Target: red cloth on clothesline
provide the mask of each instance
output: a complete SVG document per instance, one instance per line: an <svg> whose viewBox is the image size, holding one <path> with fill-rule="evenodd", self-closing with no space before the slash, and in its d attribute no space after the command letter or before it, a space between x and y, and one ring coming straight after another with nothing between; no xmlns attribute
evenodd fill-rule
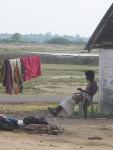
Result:
<svg viewBox="0 0 113 150"><path fill-rule="evenodd" d="M41 65L39 56L24 56L20 58L22 64L24 68L24 72L23 81L27 81L31 79L31 78L35 78L41 75Z"/></svg>

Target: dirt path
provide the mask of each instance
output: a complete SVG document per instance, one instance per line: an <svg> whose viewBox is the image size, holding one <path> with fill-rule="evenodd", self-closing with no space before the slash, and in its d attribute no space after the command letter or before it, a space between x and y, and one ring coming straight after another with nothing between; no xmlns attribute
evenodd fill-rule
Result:
<svg viewBox="0 0 113 150"><path fill-rule="evenodd" d="M106 120L100 119L93 119L95 120L87 119L88 120L82 119L63 119L57 118L56 120L52 118L50 118L50 121L55 123L55 122L59 125L63 127L65 131L64 134L55 136L34 134L29 134L21 132L22 133L12 132L5 132L1 131L0 134L0 149L3 150L51 150L72 150L76 149L77 150L81 149L86 150L100 150L98 149L107 150L112 150L113 148L113 120L111 119L104 119Z"/></svg>
<svg viewBox="0 0 113 150"><path fill-rule="evenodd" d="M0 98L0 102L1 104L8 103L17 103L15 104L20 103L26 103L35 102L33 103L40 102L59 102L62 98L63 100L64 96L43 96L33 95L35 96L31 95L22 95L24 96L18 95L13 96L15 95L11 96L13 95L1 95Z"/></svg>
<svg viewBox="0 0 113 150"><path fill-rule="evenodd" d="M5 104L10 103L14 104L13 103L19 104L17 103L27 103L34 102L32 103L41 102L61 102L59 101L63 100L64 97L67 97L65 96L60 96L62 95L58 96L48 95L47 96L35 95L1 95L0 98L0 104ZM98 102L98 93L93 97L93 101Z"/></svg>

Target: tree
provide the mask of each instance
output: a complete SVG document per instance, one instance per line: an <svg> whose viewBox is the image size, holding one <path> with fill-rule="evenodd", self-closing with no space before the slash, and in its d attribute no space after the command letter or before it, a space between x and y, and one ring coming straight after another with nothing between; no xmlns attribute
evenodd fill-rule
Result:
<svg viewBox="0 0 113 150"><path fill-rule="evenodd" d="M17 33L13 33L15 34L12 34L11 39L13 42L21 42L21 34Z"/></svg>
<svg viewBox="0 0 113 150"><path fill-rule="evenodd" d="M72 42L67 40L68 39L66 39L62 37L56 37L58 38L53 38L45 42L48 44L72 44Z"/></svg>

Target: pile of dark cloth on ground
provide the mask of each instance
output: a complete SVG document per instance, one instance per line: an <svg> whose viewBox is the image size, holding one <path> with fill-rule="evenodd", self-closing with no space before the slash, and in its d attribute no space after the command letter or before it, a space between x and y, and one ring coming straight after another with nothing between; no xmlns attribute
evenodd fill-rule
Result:
<svg viewBox="0 0 113 150"><path fill-rule="evenodd" d="M27 133L42 134L57 135L63 133L64 130L59 128L56 124L49 124L47 120L44 118L38 118L34 116L29 116L24 118L23 120L23 124L20 125L18 122L18 120L12 117L13 118L7 117L1 114L0 117L0 130L4 130L8 131L19 130L23 131Z"/></svg>
<svg viewBox="0 0 113 150"><path fill-rule="evenodd" d="M11 131L15 129L19 129L18 120L16 118L10 117L6 117L5 115L1 114L0 115L0 130L4 130Z"/></svg>

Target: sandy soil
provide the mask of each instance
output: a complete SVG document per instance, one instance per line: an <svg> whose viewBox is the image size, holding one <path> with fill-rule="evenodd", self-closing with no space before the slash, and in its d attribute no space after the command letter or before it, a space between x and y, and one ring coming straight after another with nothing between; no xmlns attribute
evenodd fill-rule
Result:
<svg viewBox="0 0 113 150"><path fill-rule="evenodd" d="M113 148L113 120L111 119L102 118L94 119L70 119L56 118L58 119L53 118L49 118L50 123L55 123L61 127L64 128L64 133L59 135L47 135L33 134L29 134L22 132L13 131L13 132L0 131L0 150L48 150L72 150L76 149L91 150L101 150L99 149L106 150L112 150Z"/></svg>

